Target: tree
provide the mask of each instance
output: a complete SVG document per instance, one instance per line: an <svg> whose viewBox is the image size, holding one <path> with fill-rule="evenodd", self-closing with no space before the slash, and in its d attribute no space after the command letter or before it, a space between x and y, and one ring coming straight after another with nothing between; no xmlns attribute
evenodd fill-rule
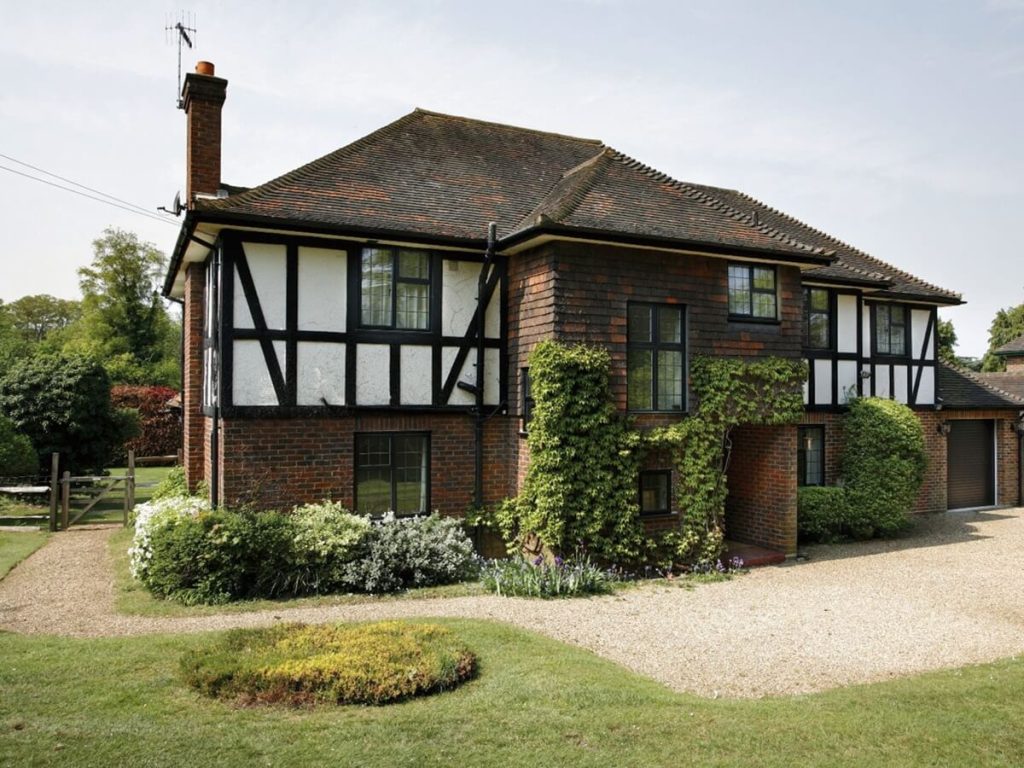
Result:
<svg viewBox="0 0 1024 768"><path fill-rule="evenodd" d="M982 361L982 371L993 372L1005 370L1005 363L1002 358L994 354L995 350L1019 337L1024 334L1024 303L1013 307L1000 309L996 314L990 327L988 349Z"/></svg>
<svg viewBox="0 0 1024 768"><path fill-rule="evenodd" d="M936 327L937 338L938 356L939 360L954 365L959 364L958 359L955 354L955 349L957 342L957 335L951 320L939 318Z"/></svg>
<svg viewBox="0 0 1024 768"><path fill-rule="evenodd" d="M83 295L81 319L67 329L62 349L65 353L90 355L101 359L115 383L178 385L178 344L180 328L167 312L157 289L166 264L165 256L150 243L142 241L133 233L110 227L93 244L94 258L90 266L78 269L80 287Z"/></svg>
<svg viewBox="0 0 1024 768"><path fill-rule="evenodd" d="M9 317L14 328L29 342L40 342L52 331L65 328L80 316L81 310L80 301L60 299L47 294L24 296L8 305Z"/></svg>

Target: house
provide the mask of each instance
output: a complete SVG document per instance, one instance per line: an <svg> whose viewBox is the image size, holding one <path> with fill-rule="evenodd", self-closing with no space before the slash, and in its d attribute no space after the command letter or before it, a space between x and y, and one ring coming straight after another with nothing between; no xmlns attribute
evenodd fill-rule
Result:
<svg viewBox="0 0 1024 768"><path fill-rule="evenodd" d="M945 369L936 363L936 307L960 304L960 297L897 269L736 191L677 181L597 141L417 110L346 146L255 188L231 187L220 179L221 115L227 84L204 62L185 81L183 99L187 120L187 210L166 279L165 294L184 303L184 454L189 485L206 480L214 502L283 508L299 502L333 496L360 512L463 514L474 503L493 504L516 492L528 465L529 352L543 338L603 345L613 356L613 390L619 406L646 427L684 418L688 407L687 364L692 355L774 356L810 360L802 426L742 428L734 436L727 524L732 538L787 552L795 552L797 484L834 481L843 405L854 393L896 398L914 408L923 420L933 461L918 509L945 509L949 503L946 454L968 421L990 436L993 493L969 503L1017 503L1018 452L1010 450L1019 405L978 384L987 397L946 406L941 397ZM676 526L679 507L668 468L653 466L642 472L638 496L649 530Z"/></svg>

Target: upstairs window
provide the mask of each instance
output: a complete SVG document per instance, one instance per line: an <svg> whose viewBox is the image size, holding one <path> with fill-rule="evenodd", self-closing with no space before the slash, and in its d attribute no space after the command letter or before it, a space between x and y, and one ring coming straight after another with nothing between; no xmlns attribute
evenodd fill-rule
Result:
<svg viewBox="0 0 1024 768"><path fill-rule="evenodd" d="M729 316L740 319L778 320L778 305L775 268L742 264L729 264L728 269Z"/></svg>
<svg viewBox="0 0 1024 768"><path fill-rule="evenodd" d="M630 411L682 411L685 407L685 308L678 305L667 305L630 303L628 307L627 346L627 404Z"/></svg>
<svg viewBox="0 0 1024 768"><path fill-rule="evenodd" d="M797 455L798 473L798 485L803 486L819 486L824 484L824 426L804 426L798 428L798 451Z"/></svg>
<svg viewBox="0 0 1024 768"><path fill-rule="evenodd" d="M376 433L356 435L356 508L360 514L382 514L390 511L398 515L427 513L428 509L429 443L427 434L411 433Z"/></svg>
<svg viewBox="0 0 1024 768"><path fill-rule="evenodd" d="M388 328L411 330L427 330L430 326L430 254L424 251L388 248L368 247L363 249L361 256L360 309L360 324L365 327Z"/></svg>
<svg viewBox="0 0 1024 768"><path fill-rule="evenodd" d="M877 355L894 356L908 356L907 309L904 305L890 304L877 304L874 312L875 322L875 351Z"/></svg>
<svg viewBox="0 0 1024 768"><path fill-rule="evenodd" d="M804 288L804 345L806 349L827 350L832 348L831 331L832 325L831 294L827 289L819 288Z"/></svg>

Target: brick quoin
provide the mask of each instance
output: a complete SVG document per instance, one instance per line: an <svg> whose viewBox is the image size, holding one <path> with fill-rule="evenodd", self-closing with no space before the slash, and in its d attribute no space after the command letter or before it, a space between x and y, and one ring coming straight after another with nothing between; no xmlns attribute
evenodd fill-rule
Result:
<svg viewBox="0 0 1024 768"><path fill-rule="evenodd" d="M190 490L194 491L211 464L207 455L209 440L206 434L208 419L203 417L202 408L204 304L203 297L206 268L204 264L191 264L186 271L185 282L185 296L183 316L184 358L182 362L183 388L182 404L184 417L183 442L183 459L186 477Z"/></svg>

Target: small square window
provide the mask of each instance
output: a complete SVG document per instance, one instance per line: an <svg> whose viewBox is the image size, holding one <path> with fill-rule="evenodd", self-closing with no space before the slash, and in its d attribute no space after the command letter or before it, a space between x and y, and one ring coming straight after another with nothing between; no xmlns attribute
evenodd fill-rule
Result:
<svg viewBox="0 0 1024 768"><path fill-rule="evenodd" d="M356 435L356 509L361 514L377 515L392 511L397 515L421 514L428 512L429 440L427 434L409 433L376 433Z"/></svg>
<svg viewBox="0 0 1024 768"><path fill-rule="evenodd" d="M642 515L665 514L671 512L671 472L667 470L657 470L655 471L641 471L640 476L640 509Z"/></svg>
<svg viewBox="0 0 1024 768"><path fill-rule="evenodd" d="M361 256L360 309L360 323L367 327L392 328L408 330L428 330L430 326L430 254L425 251L368 247L363 249Z"/></svg>
<svg viewBox="0 0 1024 768"><path fill-rule="evenodd" d="M742 264L729 264L728 269L728 285L729 313L734 318L750 318L760 320L776 320L778 316L777 282L775 268Z"/></svg>

